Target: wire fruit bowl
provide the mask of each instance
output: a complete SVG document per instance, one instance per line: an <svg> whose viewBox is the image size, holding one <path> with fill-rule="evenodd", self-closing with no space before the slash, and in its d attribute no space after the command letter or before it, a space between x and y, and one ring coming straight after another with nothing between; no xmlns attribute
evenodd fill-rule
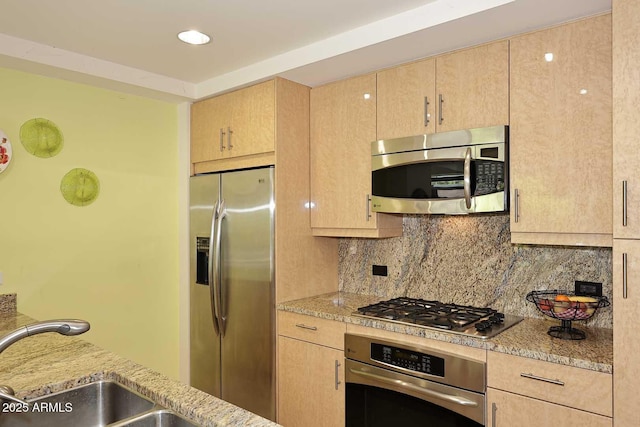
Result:
<svg viewBox="0 0 640 427"><path fill-rule="evenodd" d="M561 320L561 326L552 326L547 333L551 336L562 339L576 340L585 339L586 335L583 331L573 328L571 322L578 320L586 320L592 317L599 308L609 306L610 303L606 296L579 296L569 292L560 290L549 290L547 291L531 291L526 296L526 300L535 304L539 311L549 317Z"/></svg>

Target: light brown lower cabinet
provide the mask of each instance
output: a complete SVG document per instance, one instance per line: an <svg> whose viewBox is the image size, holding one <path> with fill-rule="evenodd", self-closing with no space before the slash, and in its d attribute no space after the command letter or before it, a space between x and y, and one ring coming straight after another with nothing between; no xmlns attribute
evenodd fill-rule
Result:
<svg viewBox="0 0 640 427"><path fill-rule="evenodd" d="M278 423L286 427L343 427L345 423L344 344L345 323L295 313L280 311L278 317Z"/></svg>
<svg viewBox="0 0 640 427"><path fill-rule="evenodd" d="M489 351L487 357L487 427L539 427L544 426L583 427L612 427L612 375L605 373L497 352Z"/></svg>
<svg viewBox="0 0 640 427"><path fill-rule="evenodd" d="M613 427L612 418L583 411L499 390L487 388L487 427L534 427L551 426L574 427Z"/></svg>
<svg viewBox="0 0 640 427"><path fill-rule="evenodd" d="M638 314L640 310L640 240L614 239L613 256L613 301L611 306L615 308L613 313L614 331L613 337L614 353L614 411L614 418L616 422L616 427L640 426L640 414L639 410L640 398L638 383L640 376L640 343L637 337Z"/></svg>
<svg viewBox="0 0 640 427"><path fill-rule="evenodd" d="M278 401L278 423L286 427L337 427L344 426L345 421L344 364L344 351L284 336L279 336L278 341L279 362L278 375L279 392Z"/></svg>

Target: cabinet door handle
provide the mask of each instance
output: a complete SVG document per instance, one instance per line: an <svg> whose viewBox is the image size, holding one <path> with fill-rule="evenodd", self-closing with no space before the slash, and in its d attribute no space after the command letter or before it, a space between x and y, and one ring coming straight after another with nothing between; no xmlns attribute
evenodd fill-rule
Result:
<svg viewBox="0 0 640 427"><path fill-rule="evenodd" d="M442 94L439 94L439 122L440 126L442 124L444 119L443 116L443 105L444 101L443 96Z"/></svg>
<svg viewBox="0 0 640 427"><path fill-rule="evenodd" d="M623 277L622 280L623 290L622 288L623 294L623 299L627 299L628 293L628 272L627 268L628 258L628 254L623 252L622 257L622 273Z"/></svg>
<svg viewBox="0 0 640 427"><path fill-rule="evenodd" d="M229 150L230 150L234 147L233 146L231 142L231 138L233 131L232 131L229 126L227 129L227 139L228 143L227 145Z"/></svg>
<svg viewBox="0 0 640 427"><path fill-rule="evenodd" d="M310 326L303 324L300 323L295 325L296 327L309 330L316 331L317 331L318 328L314 326Z"/></svg>
<svg viewBox="0 0 640 427"><path fill-rule="evenodd" d="M516 187L516 189L514 189L514 222L518 224L519 218L519 191Z"/></svg>
<svg viewBox="0 0 640 427"><path fill-rule="evenodd" d="M495 402L492 402L491 412L492 414L492 427L496 427L496 418L497 406Z"/></svg>
<svg viewBox="0 0 640 427"><path fill-rule="evenodd" d="M544 382L550 383L555 385L564 386L565 384L564 382L559 380L560 379L551 379L538 376L535 375L530 373L521 373L520 376L522 377L531 379Z"/></svg>
<svg viewBox="0 0 640 427"><path fill-rule="evenodd" d="M426 128L429 124L430 120L430 116L428 110L429 105L429 101L427 96L425 96L424 99L424 125Z"/></svg>
<svg viewBox="0 0 640 427"><path fill-rule="evenodd" d="M366 220L367 222L370 221L371 215L370 208L371 198L369 194L366 194Z"/></svg>
<svg viewBox="0 0 640 427"><path fill-rule="evenodd" d="M225 148L224 143L224 139L225 133L223 129L224 128L220 128L220 149L218 149L222 152Z"/></svg>
<svg viewBox="0 0 640 427"><path fill-rule="evenodd" d="M625 179L623 182L622 180L622 216L623 216L622 220L622 224L625 228L627 225L627 207L628 209L627 202L628 191L627 187L628 183Z"/></svg>
<svg viewBox="0 0 640 427"><path fill-rule="evenodd" d="M339 384L341 384L341 382L339 380L339 368L341 365L341 363L337 360L335 360L335 390L338 390L339 388Z"/></svg>

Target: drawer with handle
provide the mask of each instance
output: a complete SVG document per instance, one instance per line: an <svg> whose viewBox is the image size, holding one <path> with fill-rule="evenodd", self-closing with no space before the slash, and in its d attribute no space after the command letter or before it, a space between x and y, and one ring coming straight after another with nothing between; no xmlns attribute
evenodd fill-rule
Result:
<svg viewBox="0 0 640 427"><path fill-rule="evenodd" d="M278 334L284 336L311 342L340 350L344 350L344 335L346 331L346 323L289 312L280 311L278 314Z"/></svg>
<svg viewBox="0 0 640 427"><path fill-rule="evenodd" d="M573 427L612 427L612 418L551 403L489 388L487 392L488 411L486 426L491 427L533 427L550 426Z"/></svg>
<svg viewBox="0 0 640 427"><path fill-rule="evenodd" d="M496 389L507 391L542 400L611 417L612 413L612 375L605 373L516 356L490 351L487 356L487 386Z"/></svg>

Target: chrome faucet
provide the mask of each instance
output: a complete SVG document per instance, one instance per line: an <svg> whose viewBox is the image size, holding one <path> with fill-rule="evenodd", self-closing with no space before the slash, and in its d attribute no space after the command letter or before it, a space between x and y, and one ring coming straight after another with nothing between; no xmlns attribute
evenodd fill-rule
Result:
<svg viewBox="0 0 640 427"><path fill-rule="evenodd" d="M11 345L20 340L29 336L47 332L56 332L63 335L70 336L82 334L90 329L90 324L82 320L69 319L63 320L52 320L34 323L19 328L0 338L0 354ZM11 387L0 385L0 401L7 400L22 404L28 404L25 401L15 397Z"/></svg>

